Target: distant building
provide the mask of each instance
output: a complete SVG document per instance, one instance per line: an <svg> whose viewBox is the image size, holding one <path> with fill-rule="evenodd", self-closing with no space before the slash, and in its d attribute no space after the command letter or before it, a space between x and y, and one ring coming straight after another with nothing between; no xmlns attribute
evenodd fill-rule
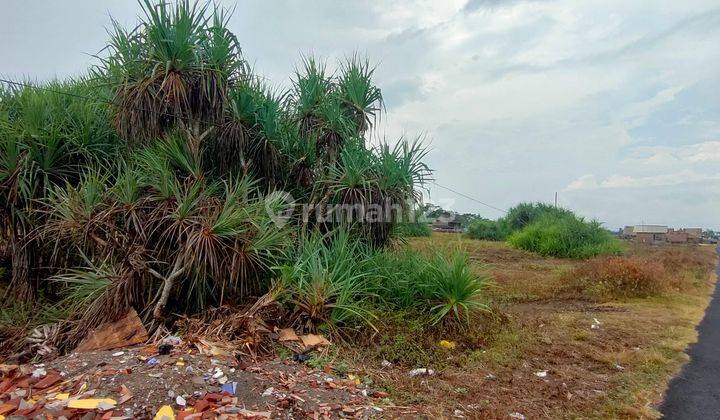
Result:
<svg viewBox="0 0 720 420"><path fill-rule="evenodd" d="M625 226L622 230L621 237L624 239L634 240L636 242L655 245L664 243L679 244L697 244L706 241L706 239L701 228L685 228L675 229L662 225L637 225L635 226Z"/></svg>
<svg viewBox="0 0 720 420"><path fill-rule="evenodd" d="M648 244L658 244L667 242L668 227L663 225L636 225L633 229L634 239L636 242Z"/></svg>
<svg viewBox="0 0 720 420"><path fill-rule="evenodd" d="M667 234L667 242L675 244L688 243L688 234L682 230L678 230L670 229Z"/></svg>
<svg viewBox="0 0 720 420"><path fill-rule="evenodd" d="M688 236L687 241L689 243L700 243L702 240L703 233L701 228L686 228L682 229L687 235Z"/></svg>
<svg viewBox="0 0 720 420"><path fill-rule="evenodd" d="M635 237L634 230L634 226L625 226L622 230L621 234L620 236L624 239L631 239Z"/></svg>
<svg viewBox="0 0 720 420"><path fill-rule="evenodd" d="M458 219L457 215L453 213L446 213L438 216L435 220L431 221L430 225L432 229L436 231L451 232L462 232L463 230L461 222Z"/></svg>

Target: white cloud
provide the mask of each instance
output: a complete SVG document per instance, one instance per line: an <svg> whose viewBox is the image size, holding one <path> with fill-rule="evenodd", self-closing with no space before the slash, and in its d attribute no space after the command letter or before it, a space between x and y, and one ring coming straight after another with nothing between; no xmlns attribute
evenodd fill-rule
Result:
<svg viewBox="0 0 720 420"><path fill-rule="evenodd" d="M677 146L653 146L638 148L636 152L639 156L632 160L642 164L661 166L665 165L694 164L720 162L720 141L706 141L706 142Z"/></svg>
<svg viewBox="0 0 720 420"><path fill-rule="evenodd" d="M563 191L567 191L597 189L601 188L614 189L640 188L670 186L687 184L720 181L720 172L708 174L694 172L689 170L679 172L649 176L639 177L618 174L609 176L603 179L599 179L594 175L584 175L573 181Z"/></svg>

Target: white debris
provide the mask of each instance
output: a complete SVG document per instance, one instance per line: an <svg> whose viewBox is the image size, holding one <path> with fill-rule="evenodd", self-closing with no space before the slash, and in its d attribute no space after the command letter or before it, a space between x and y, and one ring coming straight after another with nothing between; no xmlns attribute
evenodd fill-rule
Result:
<svg viewBox="0 0 720 420"><path fill-rule="evenodd" d="M263 397L268 397L272 395L274 391L274 388L272 387L270 387L266 389L262 394Z"/></svg>
<svg viewBox="0 0 720 420"><path fill-rule="evenodd" d="M515 419L521 420L525 420L526 418L524 415L518 412L514 412L510 414L509 413L509 417Z"/></svg>
<svg viewBox="0 0 720 420"><path fill-rule="evenodd" d="M535 371L535 375L541 378L543 378L547 376L547 371L537 371L536 373Z"/></svg>
<svg viewBox="0 0 720 420"><path fill-rule="evenodd" d="M213 374L213 378L216 379L218 379L224 375L223 371L219 369L216 369L215 373Z"/></svg>
<svg viewBox="0 0 720 420"><path fill-rule="evenodd" d="M41 367L32 371L32 377L35 378L40 378L46 376L47 374L46 370L42 367Z"/></svg>
<svg viewBox="0 0 720 420"><path fill-rule="evenodd" d="M488 373L485 377L485 379L492 380L496 379L496 376L491 373Z"/></svg>
<svg viewBox="0 0 720 420"><path fill-rule="evenodd" d="M112 356L116 357L124 355L124 351L120 351L113 353Z"/></svg>
<svg viewBox="0 0 720 420"><path fill-rule="evenodd" d="M108 402L102 401L104 402L100 402L97 406L98 410L102 412L102 411L106 411L111 410L115 408L115 404L112 404Z"/></svg>
<svg viewBox="0 0 720 420"><path fill-rule="evenodd" d="M173 335L171 335L161 340L161 345L163 344L167 345L178 346L182 343L182 341L180 337Z"/></svg>
<svg viewBox="0 0 720 420"><path fill-rule="evenodd" d="M415 377L416 376L430 376L435 374L434 370L427 368L418 368L411 370L408 375Z"/></svg>
<svg viewBox="0 0 720 420"><path fill-rule="evenodd" d="M386 360L384 360L381 362L381 366L384 367L391 367L392 365L392 363Z"/></svg>
<svg viewBox="0 0 720 420"><path fill-rule="evenodd" d="M624 367L619 364L616 364L614 365L615 369L616 369L620 371L624 370Z"/></svg>
<svg viewBox="0 0 720 420"><path fill-rule="evenodd" d="M177 405L183 407L186 405L186 401L182 396L178 395L175 400Z"/></svg>

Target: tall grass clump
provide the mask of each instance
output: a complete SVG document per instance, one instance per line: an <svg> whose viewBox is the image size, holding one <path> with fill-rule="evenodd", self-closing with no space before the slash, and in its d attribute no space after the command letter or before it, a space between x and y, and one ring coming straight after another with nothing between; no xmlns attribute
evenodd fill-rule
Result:
<svg viewBox="0 0 720 420"><path fill-rule="evenodd" d="M433 325L448 319L469 323L472 315L480 311L487 311L488 307L483 298L483 291L487 285L488 278L477 276L470 270L467 255L457 252L449 256L437 254L428 267L429 272L427 277L428 283L423 287L425 300L433 305L429 310L432 315Z"/></svg>
<svg viewBox="0 0 720 420"><path fill-rule="evenodd" d="M324 235L316 232L300 240L296 250L289 256L288 263L279 267L279 285L283 293L284 300L292 306L292 317L303 329L312 330L319 328L334 328L357 321L371 322L374 317L371 305L375 299L376 285L371 265L373 250L366 245L354 239L343 229Z"/></svg>
<svg viewBox="0 0 720 420"><path fill-rule="evenodd" d="M588 221L573 215L568 215L557 218L551 215L545 215L538 220L527 225L522 229L510 235L508 241L512 246L534 252L544 256L549 256L582 259L604 254L615 255L623 253L623 247L620 241L615 238L596 221Z"/></svg>
<svg viewBox="0 0 720 420"><path fill-rule="evenodd" d="M427 324L466 325L477 313L488 309L484 291L489 281L488 276L475 274L471 269L466 255L460 252L446 253L440 252L430 258L410 250L376 250L351 237L346 230L338 230L328 234L313 233L301 240L298 247L289 257L287 263L277 268L278 282L284 301L290 305L294 322L307 330L327 329L332 331L344 326L350 326L364 323L373 326L387 310L412 311Z"/></svg>
<svg viewBox="0 0 720 420"><path fill-rule="evenodd" d="M509 210L502 220L508 232L511 233L522 229L526 226L533 223L541 218L546 217L554 219L559 219L575 215L569 210L543 203L520 203Z"/></svg>
<svg viewBox="0 0 720 420"><path fill-rule="evenodd" d="M398 309L414 309L428 316L428 323L434 325L443 322L459 325L467 324L476 313L489 309L483 292L489 283L489 276L475 274L470 268L467 255L458 251L449 253L438 252L429 259L413 251L402 252L385 254L376 259L377 265L376 269L380 279L378 294L384 298L387 303Z"/></svg>

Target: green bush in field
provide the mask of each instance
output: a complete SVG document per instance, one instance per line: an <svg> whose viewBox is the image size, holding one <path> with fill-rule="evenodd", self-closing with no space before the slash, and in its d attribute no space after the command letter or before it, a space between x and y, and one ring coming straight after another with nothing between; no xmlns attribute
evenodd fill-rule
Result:
<svg viewBox="0 0 720 420"><path fill-rule="evenodd" d="M508 232L506 225L502 219L496 221L485 219L480 219L471 223L467 229L466 236L473 239L496 241L503 241L507 238Z"/></svg>
<svg viewBox="0 0 720 420"><path fill-rule="evenodd" d="M468 227L466 235L471 239L475 239L497 241L505 241L509 235L521 229L546 215L553 218L560 218L574 215L571 211L542 203L520 203L509 210L505 216L495 221L486 219L479 219L472 222Z"/></svg>
<svg viewBox="0 0 720 420"><path fill-rule="evenodd" d="M547 214L510 235L508 241L512 246L547 256L583 259L598 255L614 255L621 254L623 250L621 242L615 238L595 221L588 222L583 219L571 214L560 216Z"/></svg>
<svg viewBox="0 0 720 420"><path fill-rule="evenodd" d="M429 237L432 232L431 228L425 223L419 222L408 222L406 223L400 223L396 226L395 231L395 235L399 237Z"/></svg>
<svg viewBox="0 0 720 420"><path fill-rule="evenodd" d="M573 216L573 213L569 210L542 203L521 203L508 210L506 216L502 219L509 233L519 230L545 216L548 216L555 219L561 218L565 216Z"/></svg>

